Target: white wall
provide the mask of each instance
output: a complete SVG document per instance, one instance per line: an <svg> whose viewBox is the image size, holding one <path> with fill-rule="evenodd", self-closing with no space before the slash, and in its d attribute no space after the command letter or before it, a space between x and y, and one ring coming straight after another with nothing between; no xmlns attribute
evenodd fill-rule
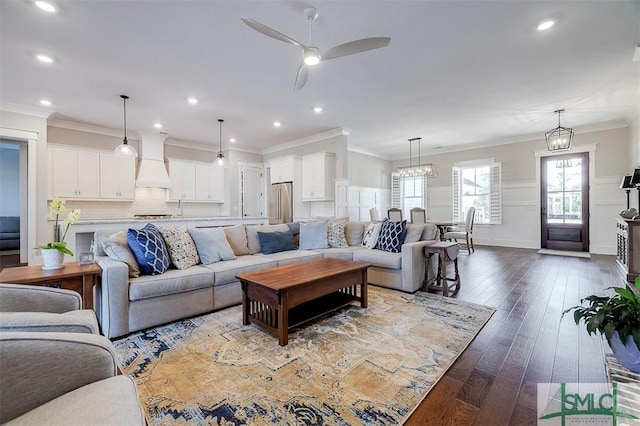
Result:
<svg viewBox="0 0 640 426"><path fill-rule="evenodd" d="M451 169L456 162L490 158L502 163L502 225L475 225L475 241L479 244L529 248L540 248L540 200L538 178L536 170L540 160L535 151L546 152L546 145L543 139L428 156L429 162L433 162L439 170L439 177L429 179L428 188L427 210L429 219L450 220L452 215L452 204ZM592 175L590 198L590 249L592 253L615 254L615 219L625 206L625 193L618 188L621 176L626 172L627 156L629 151L628 128L624 127L609 130L575 134L574 147L595 146L594 161L590 164ZM394 166L404 165L407 161L397 161Z"/></svg>
<svg viewBox="0 0 640 426"><path fill-rule="evenodd" d="M348 151L348 166L349 172L348 177L350 186L378 188L385 189L390 189L391 185L391 173L395 170L392 166L392 162L381 158L353 151Z"/></svg>
<svg viewBox="0 0 640 426"><path fill-rule="evenodd" d="M20 167L19 150L17 145L5 144L0 144L0 216L20 216Z"/></svg>

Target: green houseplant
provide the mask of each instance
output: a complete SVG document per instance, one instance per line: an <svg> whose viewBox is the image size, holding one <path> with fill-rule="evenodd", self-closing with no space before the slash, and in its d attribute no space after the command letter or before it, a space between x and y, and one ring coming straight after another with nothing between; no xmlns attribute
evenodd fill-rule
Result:
<svg viewBox="0 0 640 426"><path fill-rule="evenodd" d="M581 300L581 305L575 306L564 311L563 315L573 310L574 321L578 324L583 321L589 334L599 333L605 336L616 357L621 364L632 371L640 373L640 276L634 282L637 293L627 287L611 287L616 294L611 297L592 295Z"/></svg>
<svg viewBox="0 0 640 426"><path fill-rule="evenodd" d="M67 216L63 223L64 231L60 238L60 216L66 212L66 200L59 198L54 198L49 205L49 218L55 219L53 230L53 241L35 248L40 249L44 263L43 269L47 270L62 268L65 253L73 257L73 253L68 249L65 240L70 225L76 223L80 215L80 209L73 209Z"/></svg>

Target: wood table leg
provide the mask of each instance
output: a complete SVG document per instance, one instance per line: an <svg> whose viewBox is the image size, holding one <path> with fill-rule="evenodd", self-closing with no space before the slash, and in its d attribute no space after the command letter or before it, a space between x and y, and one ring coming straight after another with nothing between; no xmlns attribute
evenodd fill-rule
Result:
<svg viewBox="0 0 640 426"><path fill-rule="evenodd" d="M83 286L82 290L83 308L86 309L94 309L93 298L93 290L96 280L96 275L92 274L88 274L83 276Z"/></svg>
<svg viewBox="0 0 640 426"><path fill-rule="evenodd" d="M441 250L439 256L440 266L441 280L442 286L443 296L448 297L449 295L448 288L447 275L447 270L446 255L445 250Z"/></svg>
<svg viewBox="0 0 640 426"><path fill-rule="evenodd" d="M367 269L363 269L362 272L361 293L361 307L363 308L367 308L368 302L368 286Z"/></svg>
<svg viewBox="0 0 640 426"><path fill-rule="evenodd" d="M242 306L243 318L242 316L243 325L248 325L249 323L249 301L247 295L247 283L243 281L241 281L242 293Z"/></svg>
<svg viewBox="0 0 640 426"><path fill-rule="evenodd" d="M278 338L280 346L286 346L288 343L288 300L286 291L280 293L278 308Z"/></svg>

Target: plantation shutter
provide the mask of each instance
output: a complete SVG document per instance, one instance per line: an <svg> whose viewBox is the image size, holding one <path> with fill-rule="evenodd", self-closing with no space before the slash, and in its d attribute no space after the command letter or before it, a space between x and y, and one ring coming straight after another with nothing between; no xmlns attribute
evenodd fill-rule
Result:
<svg viewBox="0 0 640 426"><path fill-rule="evenodd" d="M453 208L452 217L454 222L460 222L464 221L463 214L461 211L461 206L462 202L461 197L461 169L457 167L452 167L452 187L453 199L452 204Z"/></svg>
<svg viewBox="0 0 640 426"><path fill-rule="evenodd" d="M391 192L391 206L394 208L402 208L402 177L396 173L392 173Z"/></svg>
<svg viewBox="0 0 640 426"><path fill-rule="evenodd" d="M495 163L490 166L490 211L489 224L501 224L501 163Z"/></svg>

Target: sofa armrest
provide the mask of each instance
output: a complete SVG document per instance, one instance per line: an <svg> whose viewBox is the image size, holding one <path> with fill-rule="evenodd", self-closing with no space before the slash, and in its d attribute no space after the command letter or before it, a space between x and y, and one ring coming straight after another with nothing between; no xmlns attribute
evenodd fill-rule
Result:
<svg viewBox="0 0 640 426"><path fill-rule="evenodd" d="M121 336L129 332L128 320L129 304L129 271L126 263L111 259L107 256L96 256L96 262L102 269L101 284L98 288L97 295L96 310L103 334L110 338Z"/></svg>
<svg viewBox="0 0 640 426"><path fill-rule="evenodd" d="M0 312L41 312L62 313L74 310L82 309L82 300L80 294L74 291L40 286L13 284L0 284Z"/></svg>
<svg viewBox="0 0 640 426"><path fill-rule="evenodd" d="M91 383L116 375L117 371L116 357L111 343L106 337L92 334L66 333L8 332L0 334L0 375L2 382L0 389L0 425L66 393Z"/></svg>
<svg viewBox="0 0 640 426"><path fill-rule="evenodd" d="M402 278L402 286L401 290L407 292L414 292L421 288L425 275L425 266L424 247L435 242L431 240L403 244L401 250ZM430 276L435 276L433 265L429 270Z"/></svg>
<svg viewBox="0 0 640 426"><path fill-rule="evenodd" d="M43 312L0 312L0 332L59 332L100 334L95 314L92 310L77 310L63 314Z"/></svg>

